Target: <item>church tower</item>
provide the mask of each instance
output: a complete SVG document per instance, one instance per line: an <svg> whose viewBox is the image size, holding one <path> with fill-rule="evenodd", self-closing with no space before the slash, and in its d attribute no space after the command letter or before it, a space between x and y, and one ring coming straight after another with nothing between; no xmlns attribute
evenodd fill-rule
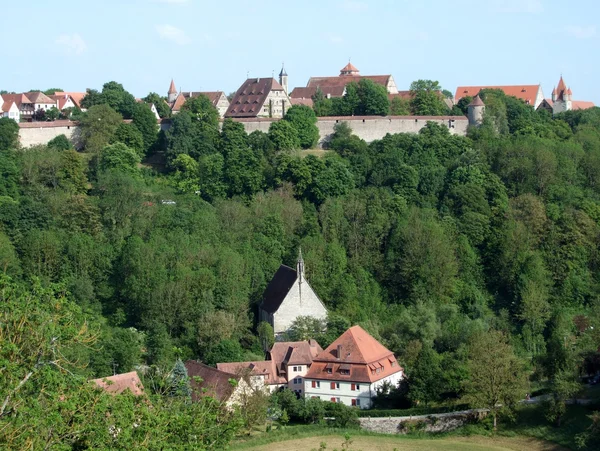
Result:
<svg viewBox="0 0 600 451"><path fill-rule="evenodd" d="M283 64L282 63L282 68L279 74L279 82L283 88L287 96L289 94L288 89L288 76L287 72L286 72Z"/></svg>
<svg viewBox="0 0 600 451"><path fill-rule="evenodd" d="M178 93L174 83L174 81L172 78L168 94L167 99L169 103L173 103L177 99Z"/></svg>
<svg viewBox="0 0 600 451"><path fill-rule="evenodd" d="M557 86L552 92L553 110L553 114L557 114L566 111L572 110L572 92L570 88L568 88L561 75L559 82Z"/></svg>

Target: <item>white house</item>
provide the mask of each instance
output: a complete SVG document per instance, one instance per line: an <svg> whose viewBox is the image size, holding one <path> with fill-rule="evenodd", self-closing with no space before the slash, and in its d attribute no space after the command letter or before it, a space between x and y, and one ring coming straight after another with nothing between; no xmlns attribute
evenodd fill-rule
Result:
<svg viewBox="0 0 600 451"><path fill-rule="evenodd" d="M300 395L304 395L304 377L310 369L314 359L322 350L321 346L314 340L309 341L291 342L278 342L274 344L268 355L269 360L273 361L279 376L286 379L288 388Z"/></svg>
<svg viewBox="0 0 600 451"><path fill-rule="evenodd" d="M285 265L281 265L266 289L259 310L259 320L268 322L273 328L276 337L281 338L299 316L310 316L325 321L327 317L327 311L324 305L306 280L304 272L304 261L300 251L296 270Z"/></svg>
<svg viewBox="0 0 600 451"><path fill-rule="evenodd" d="M16 102L7 96L0 96L0 101L1 99L0 106L1 110L0 111L0 117L7 117L16 121L16 122L20 122L20 113L19 108ZM6 100L3 98L6 97Z"/></svg>
<svg viewBox="0 0 600 451"><path fill-rule="evenodd" d="M287 381L284 377L279 375L274 361L250 361L248 362L237 362L217 363L217 369L223 372L236 375L244 378L248 380L250 385L253 389L260 389L269 393L287 385Z"/></svg>
<svg viewBox="0 0 600 451"><path fill-rule="evenodd" d="M304 379L304 389L305 397L319 398L325 401L341 402L349 406L354 406L366 409L372 407L372 400L376 395L376 389L386 382L396 387L403 377L403 368L399 366L393 353L381 344L359 326L353 326L345 332L326 349L317 355Z"/></svg>

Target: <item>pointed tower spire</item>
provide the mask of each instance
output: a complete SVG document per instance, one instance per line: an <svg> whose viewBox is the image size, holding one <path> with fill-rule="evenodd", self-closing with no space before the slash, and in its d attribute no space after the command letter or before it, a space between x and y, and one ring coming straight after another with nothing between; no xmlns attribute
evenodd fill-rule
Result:
<svg viewBox="0 0 600 451"><path fill-rule="evenodd" d="M173 102L176 100L177 96L178 93L173 79L172 78L171 82L167 98L168 98L168 102Z"/></svg>
<svg viewBox="0 0 600 451"><path fill-rule="evenodd" d="M297 263L297 270L298 278L300 282L300 284L302 279L304 276L304 262L301 247L299 249L299 253Z"/></svg>
<svg viewBox="0 0 600 451"><path fill-rule="evenodd" d="M288 92L288 75L286 71L285 70L284 63L282 63L282 68L279 74L279 82L283 88L287 96Z"/></svg>

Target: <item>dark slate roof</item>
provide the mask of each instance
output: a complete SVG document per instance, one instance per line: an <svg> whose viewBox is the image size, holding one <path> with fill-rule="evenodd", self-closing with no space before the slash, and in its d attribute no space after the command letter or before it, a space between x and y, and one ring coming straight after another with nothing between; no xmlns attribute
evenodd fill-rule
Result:
<svg viewBox="0 0 600 451"><path fill-rule="evenodd" d="M285 265L281 265L269 284L266 289L263 297L263 301L260 308L270 314L275 313L279 308L297 278L297 271Z"/></svg>
<svg viewBox="0 0 600 451"><path fill-rule="evenodd" d="M260 114L262 107L271 91L280 91L285 92L282 86L274 78L248 78L242 85L235 94L225 115L227 117L255 117Z"/></svg>

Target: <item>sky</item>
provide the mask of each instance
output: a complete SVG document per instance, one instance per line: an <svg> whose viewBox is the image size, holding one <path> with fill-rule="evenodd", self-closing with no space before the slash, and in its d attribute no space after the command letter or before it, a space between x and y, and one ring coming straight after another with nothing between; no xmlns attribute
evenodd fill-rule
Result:
<svg viewBox="0 0 600 451"><path fill-rule="evenodd" d="M289 77L289 87L305 86L310 76L334 76L350 60L365 75L392 74L400 90L408 89L412 81L419 79L438 80L443 87L454 93L459 85L541 84L547 98L562 74L575 100L588 100L600 105L600 0L580 0L282 0L31 0L18 2L3 0L1 7L3 45L0 49L0 90L21 92L36 89L61 88L67 91L83 91L87 88L101 89L103 83L113 80L122 83L128 91L141 98L153 91L165 96L172 77L178 89L185 91L235 91L247 77L277 77L283 62Z"/></svg>

